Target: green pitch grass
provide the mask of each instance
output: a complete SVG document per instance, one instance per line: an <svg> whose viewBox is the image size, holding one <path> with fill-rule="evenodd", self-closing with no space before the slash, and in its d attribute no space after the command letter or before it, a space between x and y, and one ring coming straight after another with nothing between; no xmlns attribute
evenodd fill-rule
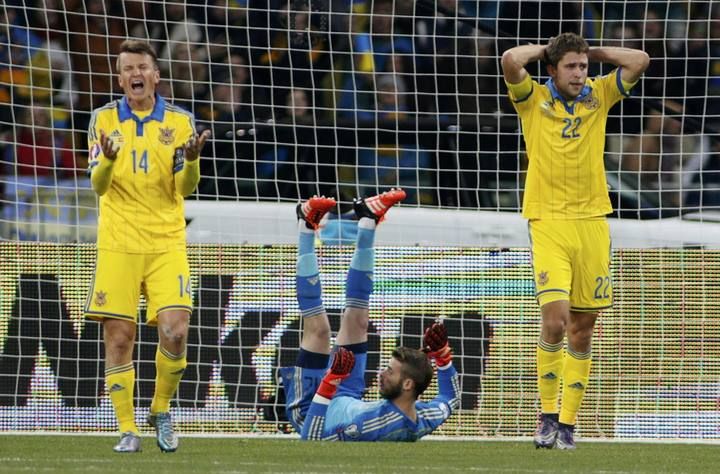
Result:
<svg viewBox="0 0 720 474"><path fill-rule="evenodd" d="M154 474L161 473L256 473L260 472L347 473L481 473L695 473L720 471L720 445L581 443L576 451L535 450L531 442L451 441L423 441L415 443L322 443L293 440L230 438L181 438L180 449L175 453L161 453L151 437L143 436L143 452L133 454L118 454L111 452L116 438L83 436L13 436L1 435L0 440L0 472L63 473L105 472Z"/></svg>

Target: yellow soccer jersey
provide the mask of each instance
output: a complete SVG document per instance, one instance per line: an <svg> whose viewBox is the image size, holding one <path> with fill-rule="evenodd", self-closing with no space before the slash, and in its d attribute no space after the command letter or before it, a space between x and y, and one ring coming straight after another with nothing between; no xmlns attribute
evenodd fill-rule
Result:
<svg viewBox="0 0 720 474"><path fill-rule="evenodd" d="M604 167L605 134L607 117L612 106L630 93L620 78L619 68L608 75L589 80L575 101L568 103L557 91L551 79L542 86L528 75L520 84L508 84L510 98L520 117L529 163L526 179L523 202L523 217L530 219L575 219L606 215L612 211Z"/></svg>
<svg viewBox="0 0 720 474"><path fill-rule="evenodd" d="M151 113L142 118L133 113L125 98L111 102L93 112L90 124L88 138L90 153L89 168L94 188L100 195L98 234L98 248L129 253L156 253L185 248L184 197L193 191L199 180L199 160L185 163L182 145L196 134L193 115L168 103L161 96L156 96L156 103ZM101 130L120 146L116 159L111 162L102 153L99 140Z"/></svg>

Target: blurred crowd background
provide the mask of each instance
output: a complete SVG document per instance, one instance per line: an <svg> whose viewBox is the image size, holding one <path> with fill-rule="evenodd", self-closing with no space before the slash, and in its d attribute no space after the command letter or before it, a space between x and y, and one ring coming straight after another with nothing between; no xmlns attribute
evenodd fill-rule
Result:
<svg viewBox="0 0 720 474"><path fill-rule="evenodd" d="M211 128L214 137L204 151L198 199L249 200L298 200L316 193L337 196L343 203L397 184L409 190L409 203L428 206L517 211L520 204L525 157L517 119L508 101L498 62L503 50L518 44L543 42L563 31L582 33L592 44L640 48L650 53L652 64L630 99L617 106L609 120L606 165L617 216L631 218L653 218L717 209L720 203L720 3L705 1L626 2L407 0L213 0L204 1L6 0L0 8L0 176L1 216L8 221L23 213L18 203L67 189L87 188L87 129L91 110L121 96L114 69L118 45L128 37L148 39L159 52L162 83L157 92L196 114L198 129ZM547 79L542 64L528 67L541 82ZM592 65L590 75L608 73L608 66Z"/></svg>

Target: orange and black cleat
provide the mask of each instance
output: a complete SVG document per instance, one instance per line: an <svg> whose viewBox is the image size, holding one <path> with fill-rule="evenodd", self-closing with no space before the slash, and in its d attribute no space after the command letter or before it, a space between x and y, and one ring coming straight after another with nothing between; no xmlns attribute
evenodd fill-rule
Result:
<svg viewBox="0 0 720 474"><path fill-rule="evenodd" d="M297 217L305 222L307 228L317 230L321 221L325 214L337 204L335 199L322 196L314 196L306 201L297 205L296 210Z"/></svg>
<svg viewBox="0 0 720 474"><path fill-rule="evenodd" d="M392 188L391 190L369 198L356 198L353 203L355 213L358 218L366 217L374 219L378 223L382 221L387 211L393 206L406 198L406 192L400 188Z"/></svg>

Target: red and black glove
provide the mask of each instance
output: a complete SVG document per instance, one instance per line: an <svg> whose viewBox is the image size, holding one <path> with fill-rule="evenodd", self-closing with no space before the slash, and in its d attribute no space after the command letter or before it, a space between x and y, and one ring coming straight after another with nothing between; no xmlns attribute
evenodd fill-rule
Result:
<svg viewBox="0 0 720 474"><path fill-rule="evenodd" d="M339 384L343 380L349 376L354 366L355 360L354 353L341 346L335 353L333 359L331 367L323 378L316 392L319 395L330 400L335 393Z"/></svg>
<svg viewBox="0 0 720 474"><path fill-rule="evenodd" d="M452 352L449 345L446 327L440 322L436 322L426 330L423 337L423 351L430 357L434 359L439 367L442 367L448 364L452 361Z"/></svg>

